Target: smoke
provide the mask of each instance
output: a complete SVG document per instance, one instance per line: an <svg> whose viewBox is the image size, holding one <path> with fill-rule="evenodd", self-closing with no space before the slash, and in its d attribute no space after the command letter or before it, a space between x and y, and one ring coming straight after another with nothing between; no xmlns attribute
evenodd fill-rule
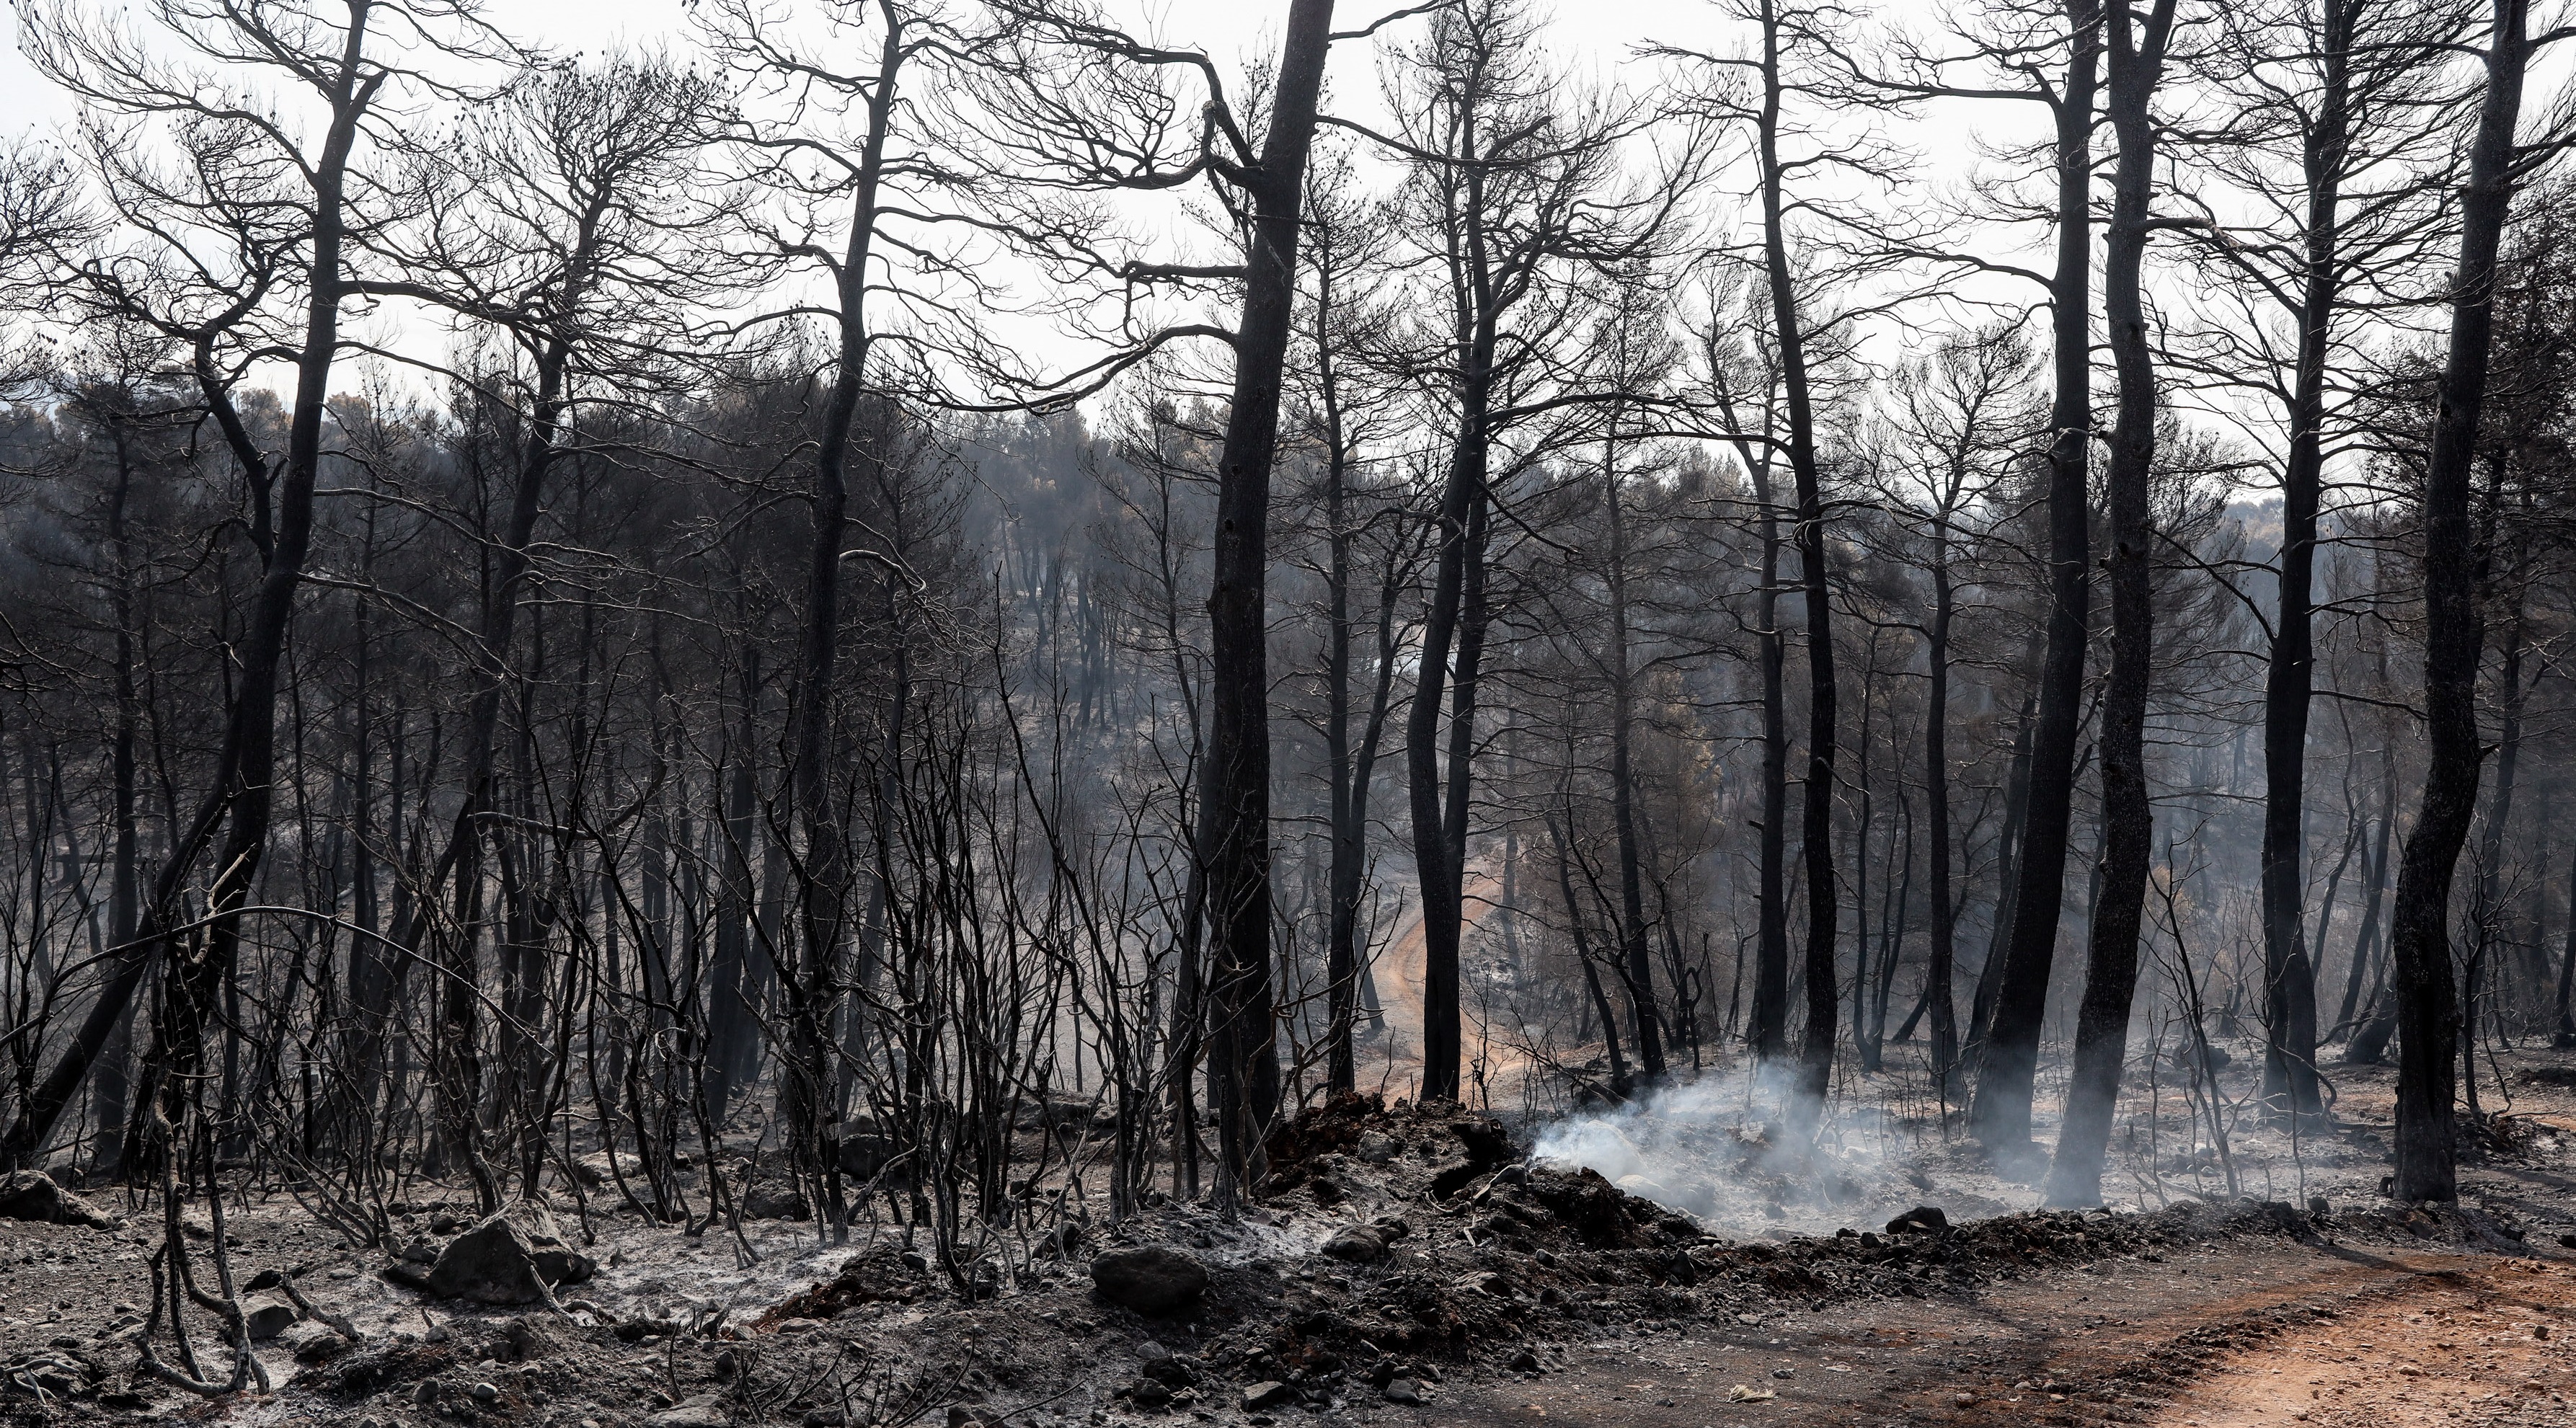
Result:
<svg viewBox="0 0 2576 1428"><path fill-rule="evenodd" d="M1848 1106L1832 1107L1813 1139L1794 1137L1786 1127L1787 1078L1771 1069L1712 1072L1661 1087L1618 1107L1575 1114L1544 1127L1534 1137L1532 1159L1563 1168L1589 1167L1625 1191L1688 1215L1713 1231L1747 1236L1775 1230L1812 1233L1893 1215L1921 1201L1933 1185L1923 1165L1908 1162L1902 1130L1878 1109Z"/></svg>

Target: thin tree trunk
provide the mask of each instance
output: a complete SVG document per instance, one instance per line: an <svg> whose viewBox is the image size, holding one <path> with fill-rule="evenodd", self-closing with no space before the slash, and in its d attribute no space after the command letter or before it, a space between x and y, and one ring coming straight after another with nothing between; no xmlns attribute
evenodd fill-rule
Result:
<svg viewBox="0 0 2576 1428"><path fill-rule="evenodd" d="M1799 505L1794 540L1799 553L1809 690L1807 766L1802 794L1802 839L1808 910L1805 949L1806 1028L1792 1108L1793 1120L1810 1128L1820 1114L1832 1067L1839 1009L1837 958L1839 898L1832 841L1838 711L1823 507L1801 317L1784 224L1785 182L1778 150L1782 94L1779 18L1772 0L1762 0L1763 94L1757 129L1766 267L1787 421L1786 449Z"/></svg>
<svg viewBox="0 0 2576 1428"><path fill-rule="evenodd" d="M2290 443L2283 479L2283 531L2277 612L2265 688L2266 795L2260 880L2266 973L2264 1099L2275 1113L2310 1119L2322 1111L2314 1062L2316 1047L2316 972L2304 927L2305 760L2313 667L2311 604L2323 459L2326 381L2340 266L2340 185L2350 142L2350 63L2354 24L2353 0L2320 0L2322 86L2316 118L2304 135L2302 163L2308 198L2296 368L2290 404Z"/></svg>

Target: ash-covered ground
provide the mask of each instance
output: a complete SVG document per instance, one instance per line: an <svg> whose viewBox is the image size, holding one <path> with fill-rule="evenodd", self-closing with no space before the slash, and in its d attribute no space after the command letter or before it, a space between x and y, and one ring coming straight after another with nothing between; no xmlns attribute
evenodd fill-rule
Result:
<svg viewBox="0 0 2576 1428"><path fill-rule="evenodd" d="M952 1277L886 1224L830 1245L801 1221L763 1220L699 1233L556 1201L552 1228L596 1273L556 1291L561 1307L481 1307L414 1289L426 1259L467 1231L464 1202L414 1201L400 1221L411 1263L341 1245L284 1195L227 1205L235 1276L287 1275L305 1299L259 1347L271 1390L204 1400L139 1372L136 1311L148 1302L159 1207L100 1196L109 1225L0 1223L0 1412L9 1422L174 1422L698 1428L710 1425L1483 1423L1966 1422L2006 1411L2054 1422L2153 1422L2203 1364L2308 1322L2277 1304L2240 1333L2255 1266L2283 1286L2432 1255L2563 1271L2576 1212L2568 1155L2576 1108L2563 1067L2543 1057L2499 1070L2515 1111L2472 1144L2459 1207L2396 1206L2376 1194L2385 1159L2387 1072L2346 1074L2335 1134L2294 1139L2239 1123L2221 1151L2169 1124L2115 1144L2112 1209L2082 1214L2036 1212L2037 1193L1931 1127L1846 1106L1811 1154L1782 1145L1756 1094L1724 1081L1625 1113L1529 1129L1454 1108L1347 1099L1308 1111L1277 1138L1261 1194L1231 1221L1204 1203L1165 1202L1122 1224L1099 1222L1020 1272ZM2183 1327L2097 1375L1923 1349L2055 1293L2088 1334L2108 1323L2120 1284ZM1854 1378L1859 1328L1902 1325L1915 1354Z"/></svg>

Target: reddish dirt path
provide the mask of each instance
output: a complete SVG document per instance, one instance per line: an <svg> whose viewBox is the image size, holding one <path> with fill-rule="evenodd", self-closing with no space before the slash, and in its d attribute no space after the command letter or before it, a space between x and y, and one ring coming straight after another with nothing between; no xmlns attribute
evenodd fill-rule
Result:
<svg viewBox="0 0 2576 1428"><path fill-rule="evenodd" d="M1568 1353L1563 1371L1457 1388L1418 1413L1422 1424L1710 1428L1717 1424L1910 1425L2148 1424L2153 1428L2238 1428L2305 1423L2327 1428L2405 1428L2462 1423L2576 1424L2576 1263L2240 1241L2176 1252L2161 1262L2126 1258L2001 1284L1975 1300L1898 1300L1776 1314L1726 1326L1605 1326L1602 1338ZM1731 1402L1735 1385L1777 1398Z"/></svg>

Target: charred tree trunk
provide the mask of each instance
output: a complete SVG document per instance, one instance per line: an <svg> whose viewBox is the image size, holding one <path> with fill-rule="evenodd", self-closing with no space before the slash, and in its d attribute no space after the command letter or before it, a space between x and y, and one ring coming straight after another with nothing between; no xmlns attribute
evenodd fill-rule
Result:
<svg viewBox="0 0 2576 1428"><path fill-rule="evenodd" d="M1795 485L1797 520L1793 536L1799 554L1809 693L1807 762L1802 798L1802 851L1808 910L1804 963L1807 1019L1792 1110L1793 1118L1810 1127L1820 1114L1831 1072L1839 1010L1837 960L1839 899L1832 837L1838 709L1824 521L1801 313L1784 224L1784 178L1778 147L1783 87L1780 49L1781 21L1771 0L1761 7L1763 93L1757 124L1765 261L1787 423L1786 452Z"/></svg>
<svg viewBox="0 0 2576 1428"><path fill-rule="evenodd" d="M2320 18L2322 87L2315 121L2305 136L2302 158L2307 197L2298 347L2290 404L2290 444L2283 476L2283 524L2277 612L2265 688L2266 795L2260 884L2266 971L2264 1098L2275 1114L2309 1118L2321 1110L2316 1072L2316 972L2304 928L2305 761L2313 669L2311 603L2323 461L2323 428L2332 318L2340 296L2340 185L2350 143L2350 65L2354 26L2351 0L2323 0Z"/></svg>
<svg viewBox="0 0 2576 1428"><path fill-rule="evenodd" d="M329 380L337 353L341 306L350 287L341 256L347 237L344 190L360 121L388 76L363 72L369 7L353 4L335 67L320 81L332 116L308 176L310 233L305 242L307 299L282 469L271 466L239 418L209 330L195 342L193 372L252 494L252 536L264 559L248 617L232 649L233 679L211 785L187 827L175 830L171 849L127 952L114 964L88 1015L0 1140L0 1169L32 1166L120 1022L147 973L159 969L162 991L155 1012L156 1047L147 1064L144 1090L184 1100L203 1062L205 1025L234 967L240 940L238 915L255 883L271 827L275 784L275 708L287 630L309 551ZM211 918L199 934L175 932L191 872L221 829L214 876L203 895Z"/></svg>
<svg viewBox="0 0 2576 1428"><path fill-rule="evenodd" d="M2057 179L2056 258L2051 284L2054 384L2049 492L2049 614L2014 891L2013 920L1971 1110L1974 1132L1990 1152L2016 1152L2030 1143L2031 1101L2062 902L2088 624L2089 577L2088 480L2091 431L2089 306L2091 131L2103 40L2100 0L2066 0L2068 69L2054 98Z"/></svg>
<svg viewBox="0 0 2576 1428"><path fill-rule="evenodd" d="M1748 1038L1757 1058L1767 1062L1782 1060L1787 1052L1788 973L1786 863L1787 739L1785 713L1785 635L1778 622L1781 544L1767 456L1747 463L1760 513L1761 574L1757 608L1762 730L1761 791L1762 820L1759 826L1759 899L1754 986Z"/></svg>
<svg viewBox="0 0 2576 1428"><path fill-rule="evenodd" d="M2113 649L2104 693L2101 737L2103 852L2100 884L2090 921L2090 947L2066 1110L2048 1186L2050 1205L2095 1206L2125 1057L2153 842L2153 812L2146 780L2144 730L2152 673L2153 633L2151 493L2158 403L2141 287L2141 268L2149 231L2155 149L2150 103L2159 81L2176 0L2157 0L2142 21L2131 14L2131 0L2111 0L2107 105L2119 152L2104 271L2105 308L2118 386L2118 409L2107 473Z"/></svg>
<svg viewBox="0 0 2576 1428"><path fill-rule="evenodd" d="M1234 378L1220 460L1210 613L1210 724L1206 758L1201 767L1197 856L1208 890L1211 1093L1224 1167L1245 1186L1261 1172L1260 1142L1278 1113L1280 1092L1271 937L1266 583L1268 568L1267 513L1285 358L1292 324L1304 179L1330 37L1331 0L1295 0L1289 14L1268 130L1257 172L1248 177L1253 213L1243 312L1234 336Z"/></svg>
<svg viewBox="0 0 2576 1428"><path fill-rule="evenodd" d="M1924 730L1925 796L1929 846L1930 946L1924 995L1930 1012L1932 1068L1945 1112L1957 1088L1959 1041L1954 1002L1956 913L1952 880L1951 818L1947 742L1949 648L1954 609L1949 550L1949 525L1946 512L1935 523L1931 570L1935 604L1928 630L1929 685Z"/></svg>
<svg viewBox="0 0 2576 1428"><path fill-rule="evenodd" d="M2402 1033L2396 1106L2395 1199L2447 1201L2456 1198L2455 1086L2459 1007L2447 925L2453 873L2475 815L2482 762L2474 689L2484 641L2471 518L2472 473L2489 369L2499 244L2510 202L2523 83L2531 47L2526 33L2528 0L2494 0L2479 121L2461 201L2460 257L2454 272L2448 351L2440 383L2422 499L2426 734L2430 757L2419 810L2404 846L2392 912L2393 981Z"/></svg>
<svg viewBox="0 0 2576 1428"><path fill-rule="evenodd" d="M1631 1000L1632 1026L1642 1071L1650 1081L1662 1079L1666 1067L1644 907L1631 749L1635 714L1626 564L1629 549L1613 440L1605 454L1604 501L1610 536L1608 579L1613 702L1612 745L1612 797L1620 880L1621 939Z"/></svg>

